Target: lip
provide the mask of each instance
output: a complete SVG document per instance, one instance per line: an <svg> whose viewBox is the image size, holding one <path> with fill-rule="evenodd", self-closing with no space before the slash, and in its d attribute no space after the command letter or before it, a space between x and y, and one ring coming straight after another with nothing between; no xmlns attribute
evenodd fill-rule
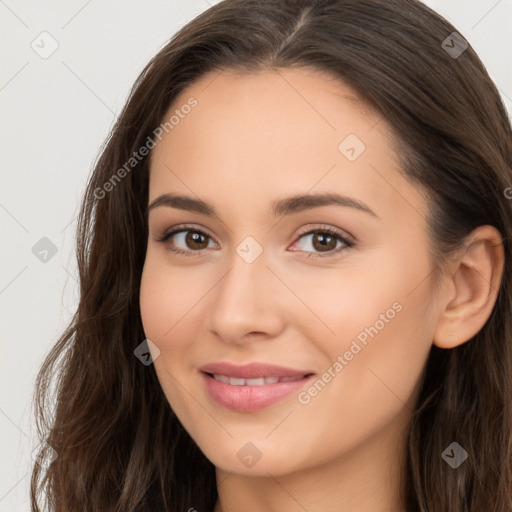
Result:
<svg viewBox="0 0 512 512"><path fill-rule="evenodd" d="M206 373L226 375L224 376L247 379L262 377L294 377L302 375L306 375L314 373L308 370L300 370L269 364L256 362L244 365L237 365L227 362L218 362L205 365L199 369Z"/></svg>
<svg viewBox="0 0 512 512"><path fill-rule="evenodd" d="M227 363L215 363L201 368L200 375L211 398L218 404L228 409L240 412L247 412L260 410L270 406L300 391L300 389L308 385L315 376L312 372L296 370L288 368L258 363L252 363L248 365L238 366ZM231 377L247 379L261 377L293 377L304 375L305 377L296 381L252 386L243 385L237 386L224 383L213 378L210 373L225 375Z"/></svg>

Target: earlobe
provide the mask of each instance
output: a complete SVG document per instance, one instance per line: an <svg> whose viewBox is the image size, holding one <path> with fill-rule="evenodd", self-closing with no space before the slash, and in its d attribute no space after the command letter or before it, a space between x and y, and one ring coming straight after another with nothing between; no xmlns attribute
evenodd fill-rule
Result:
<svg viewBox="0 0 512 512"><path fill-rule="evenodd" d="M469 340L480 331L487 321L491 314L498 294L504 267L504 257L503 240L499 231L494 226L486 225L475 229L468 238L464 250L456 261L447 288L448 292L441 299L444 308L439 317L433 339L433 344L440 348L453 348Z"/></svg>

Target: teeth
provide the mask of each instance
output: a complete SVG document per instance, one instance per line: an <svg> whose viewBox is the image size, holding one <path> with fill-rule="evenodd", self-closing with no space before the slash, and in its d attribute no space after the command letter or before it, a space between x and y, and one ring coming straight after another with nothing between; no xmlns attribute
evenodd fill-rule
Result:
<svg viewBox="0 0 512 512"><path fill-rule="evenodd" d="M280 382L280 378L278 377L267 377L262 380L264 380L266 384L274 384Z"/></svg>
<svg viewBox="0 0 512 512"><path fill-rule="evenodd" d="M285 377L262 377L258 378L246 379L230 377L218 374L213 374L213 378L221 382L235 386L259 386L278 383L279 382L290 382L300 380L305 376Z"/></svg>
<svg viewBox="0 0 512 512"><path fill-rule="evenodd" d="M298 380L303 378L305 376L300 376L296 377L284 377L280 378L280 382L290 382Z"/></svg>
<svg viewBox="0 0 512 512"><path fill-rule="evenodd" d="M246 385L253 386L260 386L265 384L265 382L264 378L256 378L252 379L248 379L244 382L246 382ZM239 380L243 381L243 379L236 379Z"/></svg>
<svg viewBox="0 0 512 512"><path fill-rule="evenodd" d="M215 379L227 384L231 383L229 377L222 375L214 374L213 376Z"/></svg>

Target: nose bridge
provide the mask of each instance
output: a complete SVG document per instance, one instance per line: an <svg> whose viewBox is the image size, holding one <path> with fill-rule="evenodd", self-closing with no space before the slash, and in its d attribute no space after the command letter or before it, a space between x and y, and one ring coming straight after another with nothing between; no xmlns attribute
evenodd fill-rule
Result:
<svg viewBox="0 0 512 512"><path fill-rule="evenodd" d="M242 311L247 315L264 307L260 297L265 286L268 285L268 275L270 273L266 265L266 259L261 255L253 261L248 261L235 252L230 259L230 270L220 285L216 301L220 309L226 309L225 313L231 312L231 316L240 315Z"/></svg>
<svg viewBox="0 0 512 512"><path fill-rule="evenodd" d="M276 295L270 292L272 273L267 267L267 259L261 246L257 247L253 240L244 240L234 251L229 260L229 270L222 280L218 284L212 299L210 313L210 328L216 332L222 339L240 340L246 333L255 332L261 332L273 336L280 325L279 316L279 309L276 299Z"/></svg>

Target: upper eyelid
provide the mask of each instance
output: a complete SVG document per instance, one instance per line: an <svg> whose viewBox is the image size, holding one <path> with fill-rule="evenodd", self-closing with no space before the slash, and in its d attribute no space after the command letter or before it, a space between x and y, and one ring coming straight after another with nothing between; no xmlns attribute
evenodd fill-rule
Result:
<svg viewBox="0 0 512 512"><path fill-rule="evenodd" d="M300 237L304 235L309 234L316 232L327 231L331 231L341 238L345 238L350 241L356 243L356 238L345 230L324 224L319 225L321 226L310 228L305 228L298 233L297 236Z"/></svg>

